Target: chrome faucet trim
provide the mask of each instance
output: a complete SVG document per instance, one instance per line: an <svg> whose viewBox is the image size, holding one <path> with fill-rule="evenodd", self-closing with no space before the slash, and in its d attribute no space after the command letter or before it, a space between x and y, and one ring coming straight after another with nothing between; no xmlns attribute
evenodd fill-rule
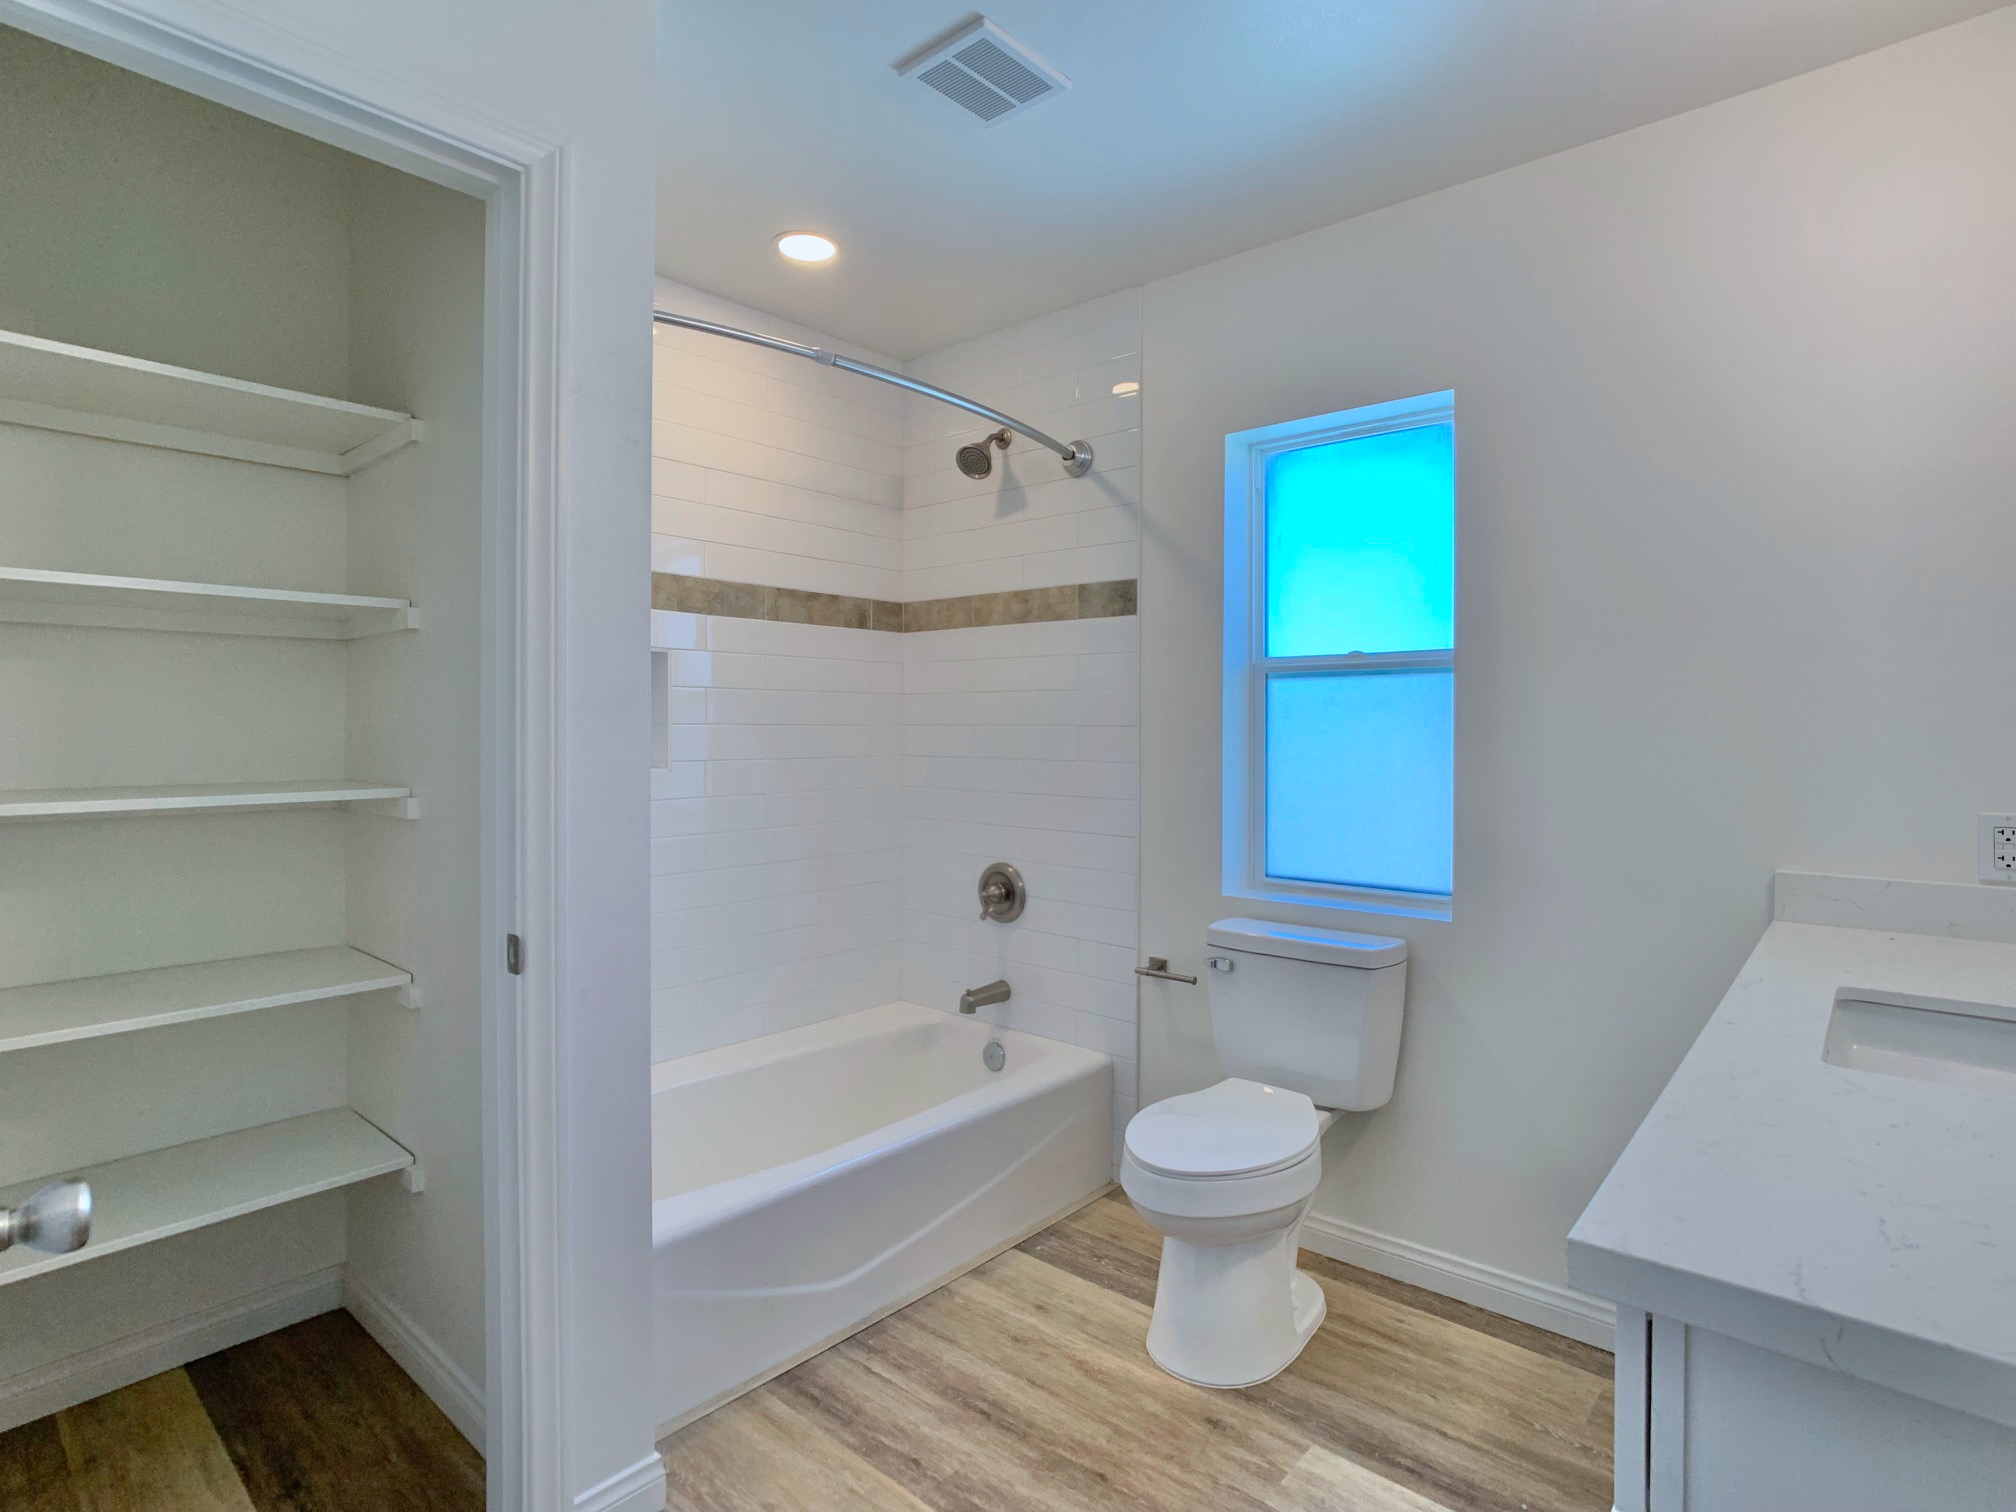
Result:
<svg viewBox="0 0 2016 1512"><path fill-rule="evenodd" d="M1010 984L1003 979L982 986L968 989L963 992L959 1001L959 1011L963 1014L973 1014L980 1007L1008 1001L1011 996Z"/></svg>

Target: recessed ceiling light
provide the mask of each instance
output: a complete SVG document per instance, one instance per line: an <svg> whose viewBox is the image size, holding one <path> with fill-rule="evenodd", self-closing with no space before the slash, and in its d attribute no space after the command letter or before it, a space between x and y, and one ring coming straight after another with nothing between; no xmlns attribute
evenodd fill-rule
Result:
<svg viewBox="0 0 2016 1512"><path fill-rule="evenodd" d="M778 235L775 245L780 254L790 260L807 263L822 263L832 259L838 250L832 239L816 233L795 231Z"/></svg>
<svg viewBox="0 0 2016 1512"><path fill-rule="evenodd" d="M1112 386L1111 393L1116 396L1130 396L1139 393L1140 384L1136 381L1123 381Z"/></svg>

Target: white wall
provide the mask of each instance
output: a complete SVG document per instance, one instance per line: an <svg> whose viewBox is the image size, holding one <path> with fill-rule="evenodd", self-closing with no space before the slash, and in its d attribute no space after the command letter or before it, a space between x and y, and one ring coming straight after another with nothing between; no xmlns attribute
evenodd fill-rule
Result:
<svg viewBox="0 0 2016 1512"><path fill-rule="evenodd" d="M0 1058L11 1126L0 1183L349 1104L418 1154L429 1181L423 1202L386 1180L227 1226L239 1237L177 1243L141 1266L97 1268L0 1292L0 1420L25 1416L111 1385L122 1350L130 1377L227 1342L200 1326L192 1344L169 1341L193 1321L235 1309L246 1335L278 1322L257 1300L291 1288L302 1312L335 1304L334 1267L425 1342L423 1380L480 1445L484 1366L482 1164L477 977L477 739L484 219L480 203L9 30L0 33L0 72L18 80L44 146L37 175L11 157L10 231L0 251L0 289L45 330L241 374L285 379L424 416L427 440L345 480L16 427L0 427L0 472L16 505L0 524L0 560L23 565L397 595L423 605L425 634L338 642L19 625L0 626L9 721L0 743L0 783L8 788L366 775L409 783L424 795L425 826L313 812L6 826L0 861L17 906L0 958L7 985L348 942L415 972L428 1006L418 1018L384 993ZM101 186L89 220L123 254L116 275L92 264L101 243L86 239L73 283L37 281L78 243L74 179ZM294 249L329 279L297 302ZM207 225L189 212L223 186L236 197Z"/></svg>
<svg viewBox="0 0 2016 1512"><path fill-rule="evenodd" d="M899 809L902 637L889 632L660 610L653 615L653 644L666 653L655 675L667 679L668 763L652 772L652 1059L667 1059L896 999L901 859ZM888 601L901 597L903 393L884 384L730 340L661 326L655 332L653 388L653 571ZM660 278L658 306L830 349L890 367L890 360Z"/></svg>
<svg viewBox="0 0 2016 1512"><path fill-rule="evenodd" d="M327 229L340 216L348 181L347 155L22 33L9 31L0 53L0 202L0 327L310 392L342 395L346 380L347 242ZM233 172L214 172L220 154L229 154Z"/></svg>
<svg viewBox="0 0 2016 1512"><path fill-rule="evenodd" d="M1453 387L1460 477L1455 917L1449 924L1269 907L1266 913L1408 936L1414 948L1399 1084L1392 1104L1334 1132L1315 1212L1335 1227L1546 1300L1563 1275L1563 1236L1765 925L1772 868L1961 880L1972 878L1975 811L2016 808L2016 706L2000 695L2016 624L2006 565L2016 556L2009 415L2016 406L2016 11L2007 11L1625 135L1159 282L1145 291L1144 812L1142 945L1194 971L1211 917L1255 908L1217 892L1221 438L1232 430ZM1144 1095L1161 1097L1215 1077L1201 992L1154 984L1143 991Z"/></svg>
<svg viewBox="0 0 2016 1512"><path fill-rule="evenodd" d="M480 1448L485 1352L484 1300L468 1282L483 1267L483 1187L479 880L481 876L480 731L482 474L483 208L477 200L361 160L352 165L349 201L351 398L423 416L426 438L351 478L347 576L353 592L402 596L422 607L423 631L351 643L345 706L346 772L394 775L420 796L421 822L354 821L347 830L346 909L348 943L413 971L423 999L417 1014L389 1000L361 1003L352 1011L347 1078L350 1105L417 1155L426 1183L417 1198L393 1182L364 1183L349 1195L347 1291L368 1325L389 1309L420 1344L403 1362Z"/></svg>
<svg viewBox="0 0 2016 1512"><path fill-rule="evenodd" d="M566 1120L560 1273L566 1294L562 1359L533 1362L567 1381L562 1480L577 1505L634 1512L655 1504L648 1333L636 1324L648 1307L648 850L640 818L648 800L647 407L654 147L652 136L656 9L646 1L459 0L417 8L400 0L262 0L257 6L213 0L138 0L129 8L273 61L297 75L333 80L368 99L397 100L410 88L566 149L563 323L557 337L563 425L553 465L562 506L560 632L566 693L555 802L564 817L560 852L549 862L573 921L568 939L527 941L566 960L559 1041L550 1050Z"/></svg>
<svg viewBox="0 0 2016 1512"><path fill-rule="evenodd" d="M346 387L348 368L347 165L341 153L11 30L0 29L0 306L45 335L276 382ZM345 646L340 642L6 623L0 627L0 789L328 777L345 772ZM343 942L345 937L343 815L313 812L108 819L0 826L0 985L10 986ZM343 480L8 425L0 428L0 561L25 566L342 591L349 524ZM314 1004L0 1056L0 1186L345 1103L349 1005ZM93 1373L126 1354L146 1362L135 1341L225 1312L267 1327L332 1305L346 1251L341 1193L235 1221L124 1264L98 1263L0 1289L0 1422L19 1421L125 1381Z"/></svg>
<svg viewBox="0 0 2016 1512"><path fill-rule="evenodd" d="M567 1383L559 1478L574 1506L640 1512L662 1500L648 1399L649 1337L636 1323L648 1306L647 845L640 818L648 801L647 496L647 304L650 294L655 9L644 0L598 0L558 8L542 0L412 6L390 0L359 0L336 8L308 0L136 0L127 10L398 111L417 97L564 149L563 323L556 337L562 430L551 465L563 507L556 550L565 568L558 609L565 692L555 805L563 819L551 873L568 904L569 936L527 944L565 960L558 1041L539 1053L551 1067L565 1112L560 1251L554 1262L565 1295L561 1356L532 1366Z"/></svg>

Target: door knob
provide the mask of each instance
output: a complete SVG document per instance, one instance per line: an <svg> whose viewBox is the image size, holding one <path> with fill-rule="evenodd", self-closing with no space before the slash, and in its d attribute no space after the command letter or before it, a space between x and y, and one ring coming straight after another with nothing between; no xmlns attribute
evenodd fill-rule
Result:
<svg viewBox="0 0 2016 1512"><path fill-rule="evenodd" d="M0 1207L0 1252L18 1244L53 1254L67 1254L84 1246L90 1238L92 1214L92 1194L89 1184L75 1179L50 1183L12 1209Z"/></svg>

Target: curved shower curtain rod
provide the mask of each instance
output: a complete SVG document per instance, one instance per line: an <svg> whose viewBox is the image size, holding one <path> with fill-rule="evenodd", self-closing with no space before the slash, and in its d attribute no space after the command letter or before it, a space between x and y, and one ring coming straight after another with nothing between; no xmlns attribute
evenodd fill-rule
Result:
<svg viewBox="0 0 2016 1512"><path fill-rule="evenodd" d="M1076 478L1089 472L1094 460L1090 443L1080 440L1065 444L995 409L942 388L817 347L795 343L703 319L654 309L653 322L728 338L779 351L870 378L958 407L1023 435L1060 455L1067 475Z"/></svg>

